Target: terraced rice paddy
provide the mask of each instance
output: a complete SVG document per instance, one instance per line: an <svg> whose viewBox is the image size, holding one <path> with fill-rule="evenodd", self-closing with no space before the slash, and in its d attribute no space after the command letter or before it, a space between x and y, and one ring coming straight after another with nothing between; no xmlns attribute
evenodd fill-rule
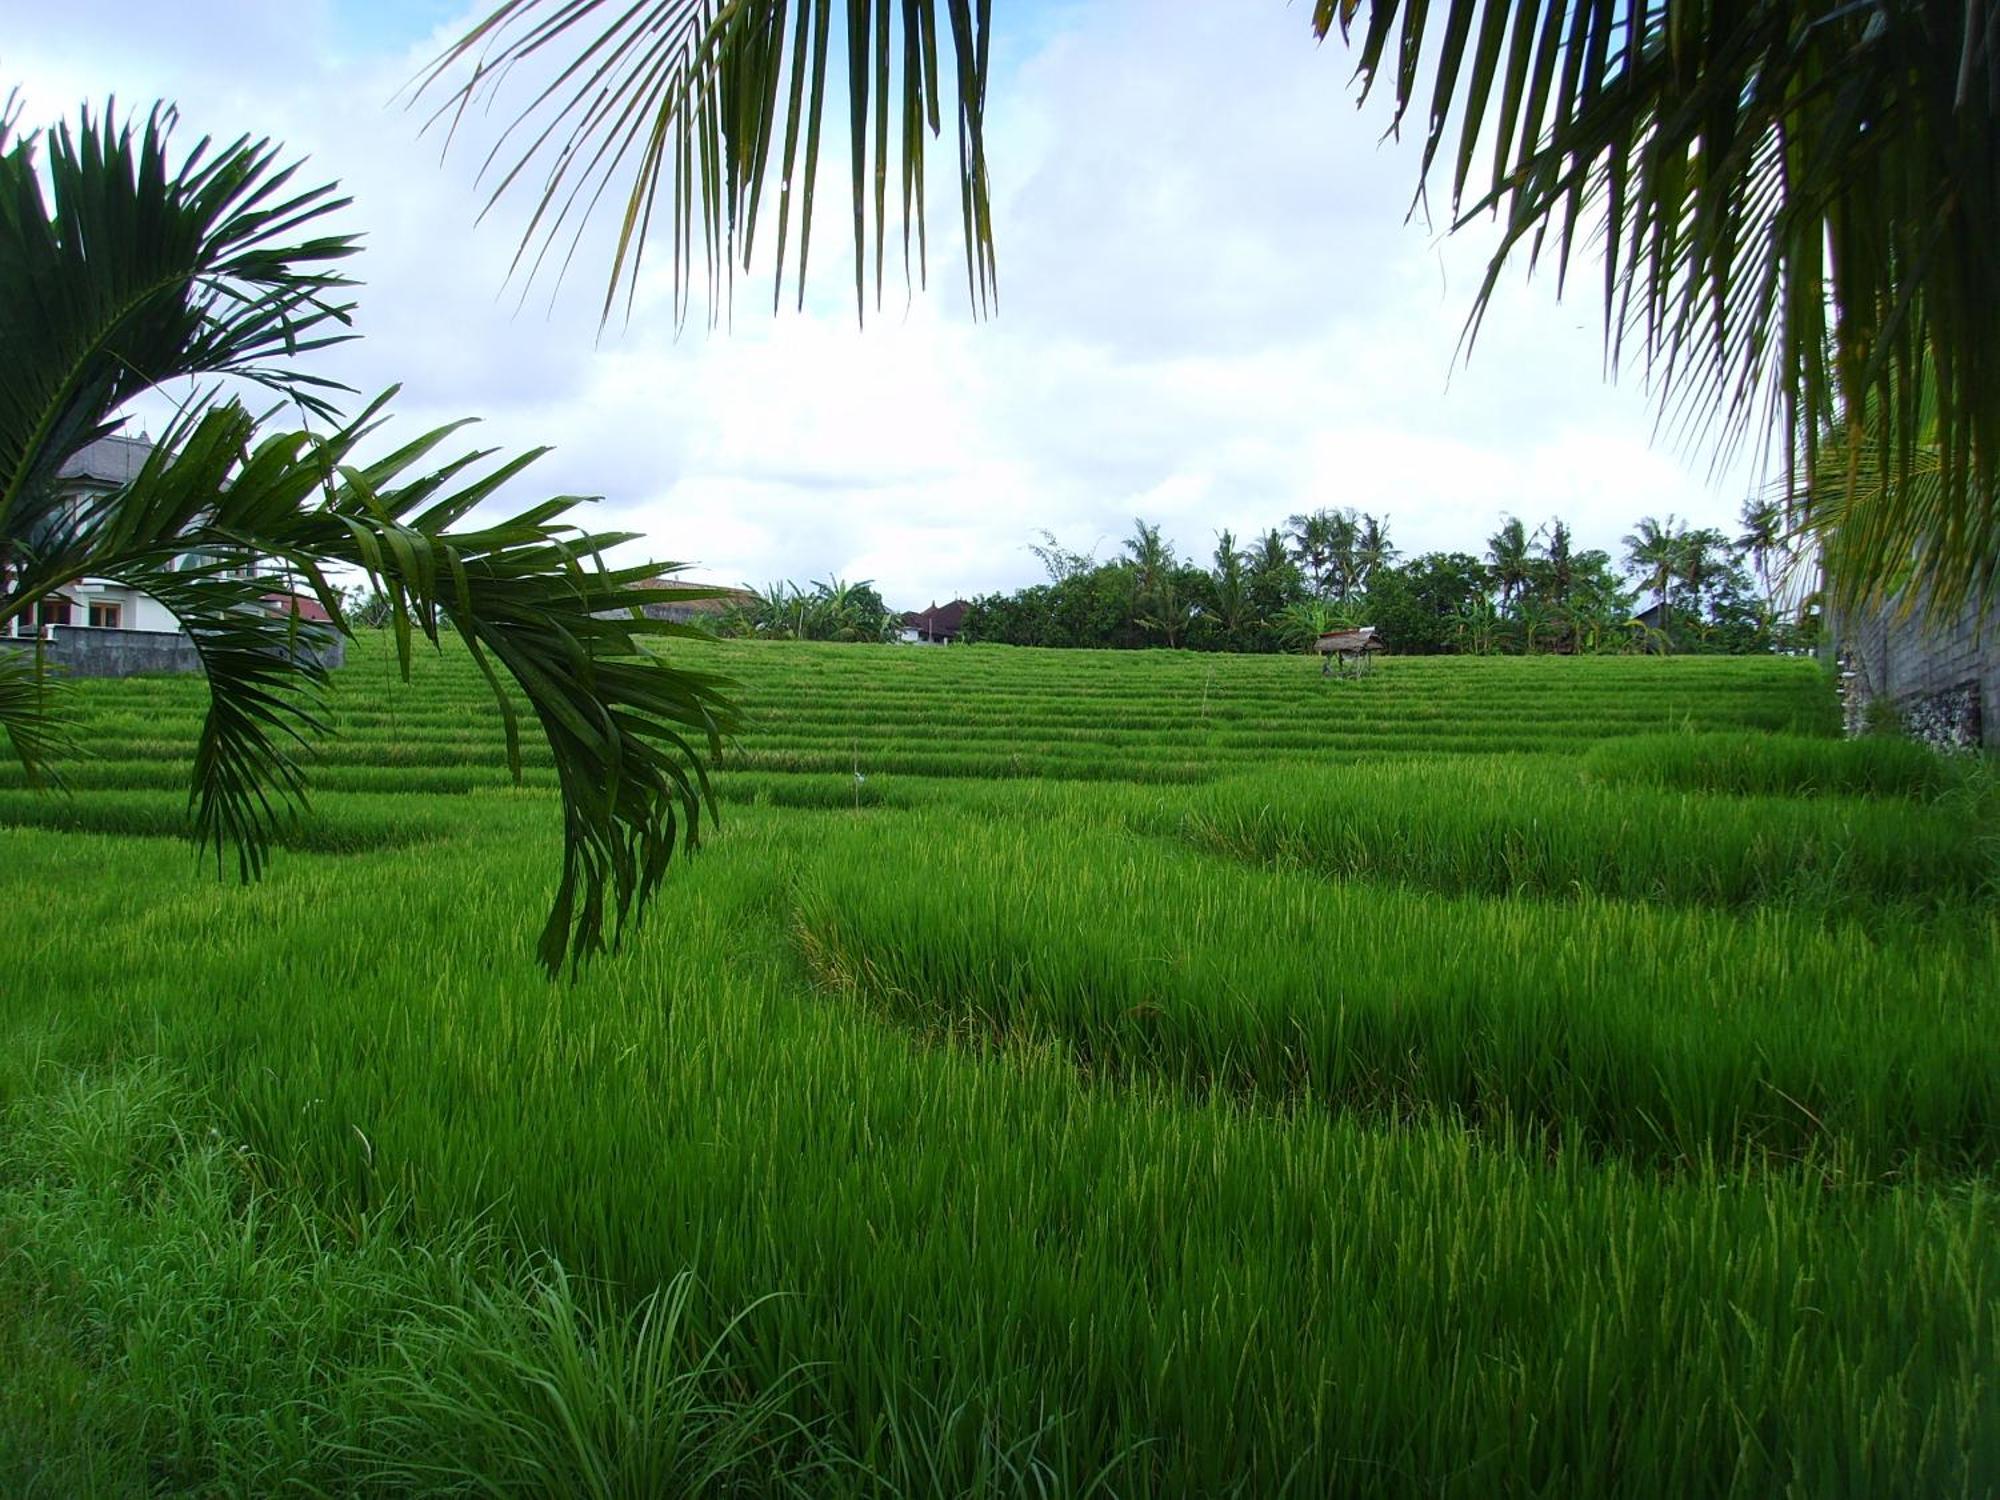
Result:
<svg viewBox="0 0 2000 1500"><path fill-rule="evenodd" d="M91 747L58 800L0 778L0 890L13 932L0 1081L18 1144L0 1158L0 1271L1 1352L47 1399L0 1399L0 1490L393 1491L487 1485L488 1492L1147 1495L1987 1495L2000 1485L2000 1268L1992 1189L2000 1152L1995 803L1987 774L1891 743L1840 744L1831 692L1814 664L1765 660L1402 660L1332 683L1300 659L712 644L682 654L736 679L751 726L715 773L723 817L623 951L552 987L531 958L557 855L545 759L510 786L495 712L465 660L424 657L409 688L370 641L342 674L313 804L261 886L219 883L174 842L201 698L190 682L140 679L79 688Z"/></svg>

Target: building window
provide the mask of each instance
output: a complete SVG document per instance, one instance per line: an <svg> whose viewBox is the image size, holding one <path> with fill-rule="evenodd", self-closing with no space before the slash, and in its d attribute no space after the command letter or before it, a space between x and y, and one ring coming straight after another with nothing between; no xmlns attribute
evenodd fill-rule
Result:
<svg viewBox="0 0 2000 1500"><path fill-rule="evenodd" d="M37 620L41 626L67 626L71 623L72 609L70 601L57 598L44 601L37 606Z"/></svg>
<svg viewBox="0 0 2000 1500"><path fill-rule="evenodd" d="M122 625L122 606L114 602L94 601L89 606L89 624L93 627L117 629Z"/></svg>

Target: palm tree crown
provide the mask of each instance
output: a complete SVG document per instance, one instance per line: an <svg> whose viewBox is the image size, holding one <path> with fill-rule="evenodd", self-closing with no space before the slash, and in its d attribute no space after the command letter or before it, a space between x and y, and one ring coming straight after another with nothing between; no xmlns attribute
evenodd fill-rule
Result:
<svg viewBox="0 0 2000 1500"><path fill-rule="evenodd" d="M1628 568L1654 594L1661 611L1663 630L1669 621L1673 585L1680 575L1682 559L1682 532L1674 517L1669 516L1664 523L1653 517L1641 518L1634 532L1623 538Z"/></svg>
<svg viewBox="0 0 2000 1500"><path fill-rule="evenodd" d="M1508 516L1499 530L1488 539L1488 555L1493 567L1493 576L1500 589L1502 608L1510 603L1516 594L1527 582L1530 556L1530 544L1522 520Z"/></svg>

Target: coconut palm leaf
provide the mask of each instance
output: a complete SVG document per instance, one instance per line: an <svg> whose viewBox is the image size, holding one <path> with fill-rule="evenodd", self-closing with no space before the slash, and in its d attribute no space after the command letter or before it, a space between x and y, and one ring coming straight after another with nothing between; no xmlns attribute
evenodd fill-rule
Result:
<svg viewBox="0 0 2000 1500"><path fill-rule="evenodd" d="M30 786L43 787L61 784L56 762L77 750L60 701L63 684L46 673L39 640L33 643L0 643L0 727Z"/></svg>
<svg viewBox="0 0 2000 1500"><path fill-rule="evenodd" d="M605 565L604 553L637 539L626 533L590 533L564 520L583 497L557 497L493 525L461 526L474 507L541 454L527 453L473 479L468 467L486 454L463 455L428 473L408 474L451 430L442 429L369 466L352 465L353 450L371 426L380 402L343 432L312 444L311 457L333 476L325 504L256 523L240 540L291 567L343 620L323 569L340 564L364 569L397 606L406 671L412 627L434 643L447 629L457 634L486 673L503 713L512 765L519 776L519 731L509 698L519 692L551 749L563 803L565 842L556 902L544 930L540 955L551 969L603 947L607 928L614 938L656 887L677 844L695 844L704 802L713 808L700 751L716 752L737 718L718 677L669 667L654 657L648 643L666 637L699 637L701 630L645 616L644 606L677 602L684 593L653 581L679 564Z"/></svg>
<svg viewBox="0 0 2000 1500"><path fill-rule="evenodd" d="M1870 407L1863 419L1825 437L1817 467L1819 482L1790 494L1787 509L1795 524L1817 539L1830 598L1842 610L1861 612L1890 608L1901 614L1923 614L1948 619L1969 607L1983 613L2000 601L2000 484L1955 495L1947 479L1948 457L1939 432L1937 402L1926 392L1913 412L1919 439L1905 467L1885 467L1882 408Z"/></svg>
<svg viewBox="0 0 2000 1500"><path fill-rule="evenodd" d="M1664 523L1651 516L1641 518L1633 532L1623 538L1628 572L1655 594L1663 628L1669 620L1674 584L1678 578L1684 532L1671 514Z"/></svg>
<svg viewBox="0 0 2000 1500"><path fill-rule="evenodd" d="M795 227L801 300L809 251L833 46L844 49L856 306L865 315L870 274L879 303L889 229L888 185L893 163L900 185L902 252L908 278L913 230L921 277L927 238L923 193L927 137L938 135L947 94L956 117L961 216L970 292L983 307L996 288L983 126L990 0L847 0L837 22L829 0L504 0L419 78L417 92L443 95L431 121L451 131L518 73L539 75L518 115L487 152L480 170L494 203L518 189L531 193L533 206L515 265L529 274L566 267L589 216L607 198L621 204L602 314L608 321L623 291L628 312L649 234L658 224L670 238L677 320L685 316L696 235L700 236L712 317L737 263L750 266L759 214L775 196L777 299L781 294Z"/></svg>
<svg viewBox="0 0 2000 1500"><path fill-rule="evenodd" d="M1504 233L1475 304L1474 325L1511 258L1552 256L1559 281L1571 271L1579 232L1601 253L1604 321L1611 358L1638 356L1659 391L1664 415L1728 452L1739 439L1780 431L1797 487L1831 503L1855 478L1874 483L1873 503L1915 549L1933 597L1952 607L1992 569L1992 538L1977 535L2000 473L2000 16L1973 0L1750 0L1583 0L1572 5L1372 0L1359 28L1357 0L1318 0L1319 31L1355 29L1364 91L1389 72L1397 115L1423 100L1419 58L1438 64L1426 99L1425 168L1454 141L1449 189L1456 223L1497 212ZM1849 431L1866 411L1871 462L1822 465L1826 431ZM1844 550L1862 591L1878 588L1898 567L1893 546ZM1912 394L1923 389L1935 400L1929 420Z"/></svg>
<svg viewBox="0 0 2000 1500"><path fill-rule="evenodd" d="M1921 556L1942 599L1964 592L1981 563L1965 551L2000 477L2000 7L1970 0L1314 0L1314 26L1352 42L1362 91L1387 90L1398 122L1414 107L1423 113L1425 178L1445 172L1455 224L1497 213L1504 233L1473 306L1470 336L1508 263L1552 261L1560 283L1576 268L1580 239L1598 256L1608 354L1644 366L1668 421L1725 455L1741 441L1778 430L1793 468L1820 494L1846 481L1853 464L1820 474L1822 434L1868 420L1883 499L1909 528L1932 525ZM833 21L831 0L506 0L426 75L454 117L532 63L554 73L495 149L496 199L538 161L547 173L524 245L548 248L615 185L624 203L606 304L631 280L658 202L670 203L676 284L682 288L698 220L711 270L748 254L771 162L777 162L780 242L791 226L797 182L808 223ZM879 296L891 96L899 79L905 247L913 214L921 237L923 125L936 129L942 90L957 97L961 199L975 292L991 289L993 268L984 155L986 0L946 0L955 67L935 64L936 6L928 0L848 0L844 10L857 300L863 300L871 225ZM1926 442L1914 392L1930 389L1936 402L1935 443Z"/></svg>

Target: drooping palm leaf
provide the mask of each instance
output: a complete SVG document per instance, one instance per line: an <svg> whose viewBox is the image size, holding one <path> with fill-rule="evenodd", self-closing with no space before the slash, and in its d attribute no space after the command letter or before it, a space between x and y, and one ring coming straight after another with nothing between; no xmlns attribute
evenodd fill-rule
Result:
<svg viewBox="0 0 2000 1500"><path fill-rule="evenodd" d="M558 497L490 525L471 514L538 455L531 453L479 472L480 452L429 462L453 429L438 429L378 459L360 457L388 397L323 436L297 430L265 435L241 403L197 393L128 483L82 499L57 481L63 462L116 425L119 405L158 380L211 372L255 380L338 422L325 383L284 361L334 339L347 307L328 299L347 283L326 267L352 250L348 237L289 238L338 204L326 188L288 195L270 147L240 144L210 158L204 142L174 170L166 157L171 111L156 110L143 133L91 121L52 137L45 200L28 139L0 144L0 602L0 631L82 576L110 580L153 596L176 615L197 651L211 694L189 790L194 834L219 862L233 850L244 879L260 874L277 823L306 793L305 763L328 680L312 652L316 632L263 602L276 588L310 590L328 610L333 632L349 629L330 570L364 569L386 596L407 672L415 636L456 632L486 671L501 707L513 770L520 775L518 694L550 744L563 804L563 869L539 953L551 971L606 945L645 904L676 848L696 842L706 787L700 749L715 750L733 718L715 677L670 668L647 649L651 637L697 633L643 616L643 607L690 596L648 581L673 565L608 568L603 554L635 539L569 524L578 497ZM64 744L39 646L0 652L0 730L32 775L43 776Z"/></svg>
<svg viewBox="0 0 2000 1500"><path fill-rule="evenodd" d="M893 164L900 182L901 232L906 277L914 231L920 276L925 252L924 183L926 136L938 134L947 95L956 115L961 216L971 294L984 307L996 287L983 125L991 0L845 0L839 21L827 0L504 0L422 75L418 89L445 95L433 121L452 129L517 73L538 74L520 113L488 151L481 169L495 203L520 186L534 203L515 266L566 266L587 221L603 200L617 205L618 227L602 312L608 320L622 291L629 310L648 236L658 222L671 240L677 318L685 315L696 235L700 234L712 316L738 263L750 265L758 216L775 196L778 298L795 227L801 299L810 243L832 47L844 48L856 311L865 314L870 270L879 301L889 229L888 186Z"/></svg>
<svg viewBox="0 0 2000 1500"><path fill-rule="evenodd" d="M699 633L642 615L643 606L686 599L686 592L645 582L673 565L606 568L602 554L634 537L581 531L564 520L580 497L558 497L493 525L460 526L472 510L539 455L530 453L473 477L481 452L422 467L453 429L441 428L370 464L354 461L388 398L329 436L287 432L263 437L240 404L222 403L170 430L132 484L101 502L21 569L17 587L37 595L83 571L144 591L174 611L196 646L212 698L195 758L191 799L195 836L219 858L233 850L245 879L259 875L276 824L305 794L304 750L324 726L319 712L326 676L310 653L312 630L262 604L281 583L315 593L341 632L349 628L329 569L362 568L392 601L406 673L417 633L434 643L455 632L486 671L500 705L514 774L522 769L513 693L520 693L551 748L563 804L565 853L556 902L541 939L541 958L552 970L602 947L650 896L677 845L696 843L707 788L700 750L715 751L735 719L717 677L669 668L646 648L648 638Z"/></svg>
<svg viewBox="0 0 2000 1500"><path fill-rule="evenodd" d="M1866 413L1886 504L1901 510L1904 531L1935 521L1923 554L1931 595L1946 607L1977 587L1988 558L1966 550L2000 475L2000 5L1962 0L1314 0L1315 28L1352 39L1363 93L1381 88L1424 117L1424 174L1446 169L1456 222L1498 212L1504 237L1474 304L1473 329L1507 263L1548 257L1566 279L1585 241L1602 260L1601 293L1609 352L1646 368L1667 417L1726 452L1775 428L1811 494L1827 495L1846 477L1818 473L1821 437ZM779 239L788 231L796 182L810 205L826 81L832 1L507 0L425 78L435 88L464 63L476 65L448 96L451 114L498 91L510 71L540 66L550 78L495 149L496 199L537 161L547 170L524 246L555 244L615 184L624 201L610 288L630 285L657 199L671 202L676 283L682 287L698 220L712 267L749 248L770 163L779 171ZM960 187L977 292L993 279L984 157L986 5L947 0L957 66L948 73L932 65L933 3L898 0L902 51L891 48L890 0L847 0L845 15L857 293L863 288L870 222L880 267L889 96L900 76L905 229L922 208L922 121L935 125L941 88L955 91L961 128ZM1935 440L1926 444L1912 393L1935 391Z"/></svg>
<svg viewBox="0 0 2000 1500"><path fill-rule="evenodd" d="M1474 322L1515 253L1552 254L1559 278L1570 270L1580 233L1601 253L1604 320L1612 357L1636 355L1654 381L1665 415L1730 447L1778 431L1797 491L1838 515L1861 516L1845 499L1850 482L1868 484L1871 543L1828 550L1862 593L1920 573L1926 602L1950 611L1970 596L1993 597L1994 537L1990 519L2000 466L2000 19L1977 0L1749 0L1586 0L1528 5L1490 0L1371 0L1358 37L1364 91L1389 72L1398 114L1420 100L1417 58L1436 62L1425 125L1425 169L1455 134L1450 196L1458 222L1495 210L1504 232L1475 305ZM1830 470L1821 461L1827 431L1852 431L1865 411L1869 459L1849 440ZM1355 26L1357 0L1318 0L1319 31ZM1474 166L1483 144L1494 151L1487 173Z"/></svg>
<svg viewBox="0 0 2000 1500"><path fill-rule="evenodd" d="M1901 468L1885 467L1882 407L1870 406L1861 420L1825 435L1815 465L1816 483L1785 496L1792 529L1807 533L1818 543L1831 600L1841 611L1919 613L1946 620L1968 609L1983 614L2000 601L2000 485L1954 494L1946 480L1947 456L1939 437L1937 402L1925 391L1910 416L1916 431L1915 448Z"/></svg>
<svg viewBox="0 0 2000 1500"><path fill-rule="evenodd" d="M77 749L59 698L64 684L50 677L39 657L42 643L38 642L0 642L0 728L30 785L39 787L60 784L55 762Z"/></svg>

